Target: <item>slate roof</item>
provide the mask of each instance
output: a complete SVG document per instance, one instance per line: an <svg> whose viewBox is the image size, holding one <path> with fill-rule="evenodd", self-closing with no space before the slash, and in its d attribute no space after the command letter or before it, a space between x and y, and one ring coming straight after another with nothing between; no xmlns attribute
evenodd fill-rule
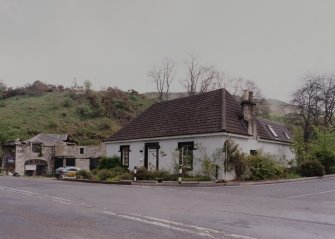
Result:
<svg viewBox="0 0 335 239"><path fill-rule="evenodd" d="M26 143L30 143L37 142L43 143L46 146L54 146L58 140L59 141L70 143L74 143L74 142L68 134L47 134L41 133L37 135L30 139L22 142Z"/></svg>
<svg viewBox="0 0 335 239"><path fill-rule="evenodd" d="M291 132L283 125L282 124L271 121L265 119L257 118L257 130L258 136L262 139L279 141L286 142L291 142L292 136ZM268 125L270 125L278 136L279 137L275 137L271 132L268 127ZM286 136L285 134L286 132Z"/></svg>
<svg viewBox="0 0 335 239"><path fill-rule="evenodd" d="M241 106L231 94L224 89L221 89L204 93L154 104L127 125L105 140L105 142L150 138L154 138L174 136L191 135L222 132L228 132L236 134L248 135L247 123L243 118L241 112ZM259 127L259 136L264 139L288 142L289 141L282 132L283 137L277 138L270 135L271 133L265 124L271 124L278 132L282 131L289 132L284 126L274 122L257 119L257 130Z"/></svg>

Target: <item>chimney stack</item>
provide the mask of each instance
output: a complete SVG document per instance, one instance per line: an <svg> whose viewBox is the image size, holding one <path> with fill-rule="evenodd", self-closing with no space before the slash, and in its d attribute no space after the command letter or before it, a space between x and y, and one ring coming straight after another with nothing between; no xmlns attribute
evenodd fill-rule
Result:
<svg viewBox="0 0 335 239"><path fill-rule="evenodd" d="M253 92L248 90L244 90L241 105L241 111L244 120L247 121L248 127L248 134L252 135L255 140L257 137L256 121L255 116L255 108L256 104L253 99Z"/></svg>

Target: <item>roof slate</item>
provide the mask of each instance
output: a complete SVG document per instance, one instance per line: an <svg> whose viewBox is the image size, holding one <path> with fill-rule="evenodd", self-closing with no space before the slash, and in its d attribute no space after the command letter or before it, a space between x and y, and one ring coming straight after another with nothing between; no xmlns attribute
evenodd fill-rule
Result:
<svg viewBox="0 0 335 239"><path fill-rule="evenodd" d="M118 131L109 138L103 141L118 141L138 139L166 137L172 136L191 135L222 132L227 132L244 135L248 135L247 123L243 118L241 114L241 106L231 94L224 89L221 89L213 91L177 99L154 104L127 125ZM271 132L266 128L264 128L264 120L258 118L257 123L260 129L260 135L263 139L289 141L282 138L279 139L271 137ZM285 127L279 124L271 122L277 130L282 128L289 132Z"/></svg>
<svg viewBox="0 0 335 239"><path fill-rule="evenodd" d="M28 143L29 142L39 142L43 143L46 146L53 146L55 145L57 141L62 141L64 142L69 141L69 135L65 134L47 134L41 133L28 140L24 141L24 142Z"/></svg>

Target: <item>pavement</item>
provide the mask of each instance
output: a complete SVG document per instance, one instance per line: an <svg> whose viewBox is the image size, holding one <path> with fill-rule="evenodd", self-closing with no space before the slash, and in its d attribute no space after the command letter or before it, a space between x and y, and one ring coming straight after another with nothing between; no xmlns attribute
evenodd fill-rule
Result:
<svg viewBox="0 0 335 239"><path fill-rule="evenodd" d="M316 178L308 180L256 185L244 184L227 187L161 187L153 186L92 184L44 179L19 178L6 176L0 176L0 239L25 238L29 239L50 238L62 238L66 239L79 238L135 238L139 239L162 238L224 238L255 239L288 238L292 239L325 238L334 238L335 226L335 177Z"/></svg>

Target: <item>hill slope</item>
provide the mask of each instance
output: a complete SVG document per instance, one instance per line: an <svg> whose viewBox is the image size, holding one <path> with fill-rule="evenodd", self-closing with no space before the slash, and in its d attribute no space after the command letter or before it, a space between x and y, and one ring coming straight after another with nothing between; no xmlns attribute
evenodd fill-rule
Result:
<svg viewBox="0 0 335 239"><path fill-rule="evenodd" d="M41 132L48 133L68 133L81 144L98 144L103 139L109 136L139 113L152 104L152 101L143 96L131 95L119 91L111 97L107 98L106 92L91 92L89 96L83 93L53 92L38 96L18 96L0 100L0 141L18 138L25 140Z"/></svg>
<svg viewBox="0 0 335 239"><path fill-rule="evenodd" d="M131 95L116 89L111 88L106 91L101 92L67 91L46 93L39 96L17 96L0 100L0 143L6 140L19 138L25 140L39 133L68 133L81 144L98 144L103 139L108 137L133 118L149 106L155 101L156 93L148 93L144 95ZM283 109L285 103L279 100L268 100L270 111L269 119L282 122L285 113ZM184 97L186 93L171 93L169 99Z"/></svg>

